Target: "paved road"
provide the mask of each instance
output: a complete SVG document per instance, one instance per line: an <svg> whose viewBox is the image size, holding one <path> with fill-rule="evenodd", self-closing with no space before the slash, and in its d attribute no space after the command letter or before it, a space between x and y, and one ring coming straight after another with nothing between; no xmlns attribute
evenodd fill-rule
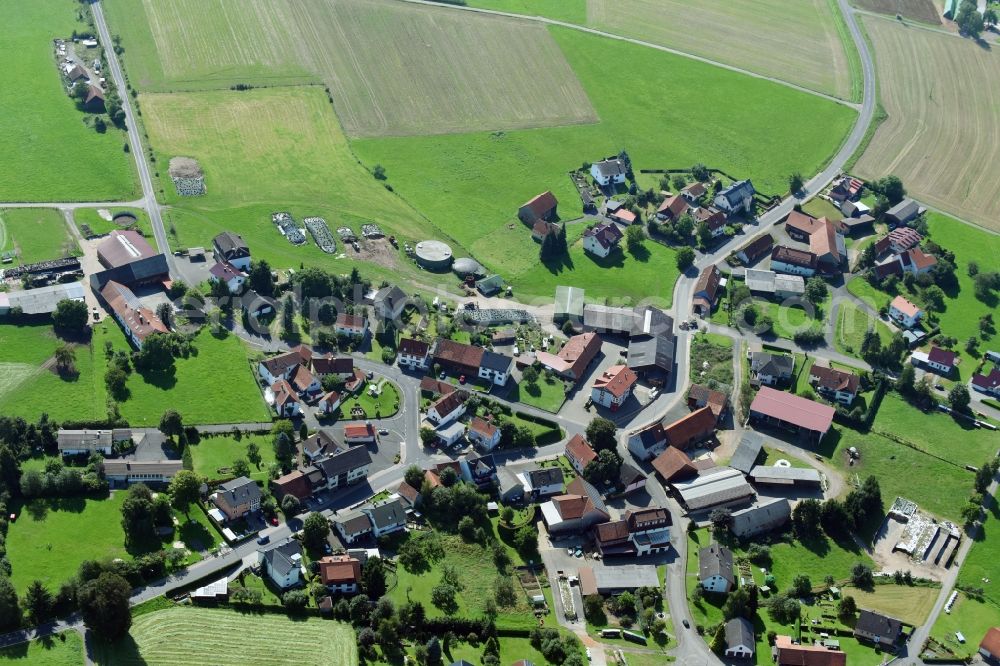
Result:
<svg viewBox="0 0 1000 666"><path fill-rule="evenodd" d="M128 91L124 74L117 55L113 47L113 42L103 12L103 8L100 2L96 0L91 6L100 41L104 48L109 70L125 111L126 123L132 154L135 160L143 192L143 198L138 206L146 210L152 224L155 239L160 250L166 256L170 274L176 274L176 268L162 220L160 207L156 199L154 187L138 122L135 117L132 98Z"/></svg>

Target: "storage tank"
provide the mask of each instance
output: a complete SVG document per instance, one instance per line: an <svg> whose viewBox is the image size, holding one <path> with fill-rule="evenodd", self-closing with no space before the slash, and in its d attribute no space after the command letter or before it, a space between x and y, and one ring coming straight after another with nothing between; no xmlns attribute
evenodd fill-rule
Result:
<svg viewBox="0 0 1000 666"><path fill-rule="evenodd" d="M446 244L440 241L432 240L427 240L416 243L415 251L416 259L419 265L426 269L434 271L445 271L451 266L453 259L452 249Z"/></svg>

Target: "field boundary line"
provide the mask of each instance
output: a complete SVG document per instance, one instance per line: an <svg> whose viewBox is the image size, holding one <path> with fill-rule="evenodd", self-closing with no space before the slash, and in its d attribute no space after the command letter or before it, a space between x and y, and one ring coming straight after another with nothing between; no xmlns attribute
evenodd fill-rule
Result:
<svg viewBox="0 0 1000 666"><path fill-rule="evenodd" d="M552 26L568 28L596 36L617 40L661 51L725 69L733 72L768 81L857 110L861 108L860 104L773 77L764 75L680 50L646 41L546 17L524 15L496 10L443 3L432 0L395 0L399 2L437 7L536 22Z"/></svg>

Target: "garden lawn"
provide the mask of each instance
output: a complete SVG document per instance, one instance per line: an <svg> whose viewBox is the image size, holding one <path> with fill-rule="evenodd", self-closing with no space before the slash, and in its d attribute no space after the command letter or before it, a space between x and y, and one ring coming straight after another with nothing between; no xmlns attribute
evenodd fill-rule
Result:
<svg viewBox="0 0 1000 666"><path fill-rule="evenodd" d="M892 340L892 332L882 320L874 319L865 311L853 303L846 301L840 302L834 342L836 348L839 352L860 358L860 350L865 333L873 326L883 345L887 345Z"/></svg>
<svg viewBox="0 0 1000 666"><path fill-rule="evenodd" d="M691 358L690 369L691 381L704 384L711 380L731 386L733 382L733 340L725 336L708 333L697 333L691 343ZM703 367L705 362L709 364L707 368Z"/></svg>
<svg viewBox="0 0 1000 666"><path fill-rule="evenodd" d="M95 644L95 663L101 666L175 665L202 663L218 666L243 666L250 654L255 663L280 664L307 664L321 666L337 666L357 664L357 651L354 634L349 625L313 617L292 619L282 614L237 612L232 610L176 606L172 608L142 615L134 619L129 635L113 644Z"/></svg>
<svg viewBox="0 0 1000 666"><path fill-rule="evenodd" d="M115 492L109 498L100 500L80 498L60 499L36 499L14 509L18 519L10 525L6 540L7 554L12 566L11 579L21 595L33 580L41 580L54 594L62 583L75 575L80 564L85 560L125 557L124 534L121 525L120 505L125 496L125 492Z"/></svg>
<svg viewBox="0 0 1000 666"><path fill-rule="evenodd" d="M800 541L790 531L774 535L781 540L766 544L770 547L772 562L769 571L774 574L778 588L783 590L788 588L796 575L803 574L807 575L815 588L822 586L825 576L832 575L839 583L849 579L851 567L858 562L873 565L871 560L852 540L836 541L824 536L808 542ZM763 585L763 576L758 565L751 565L754 577L759 585ZM734 560L746 556L746 551L738 547L733 547ZM767 543L763 540L754 540L759 543Z"/></svg>
<svg viewBox="0 0 1000 666"><path fill-rule="evenodd" d="M73 32L91 29L76 17L88 10L74 0L36 0L26 3L15 0L3 0L0 4L0 14L4 17L3 40L0 46L6 73L0 88L0 178L0 201L75 201L126 200L134 198L138 192L131 156L123 151L125 133L110 126L103 135L84 125L84 119L92 114L81 113L65 91L57 66L53 38L70 38Z"/></svg>
<svg viewBox="0 0 1000 666"><path fill-rule="evenodd" d="M168 408L178 411L188 424L239 423L270 421L271 417L251 369L244 344L234 334L217 339L206 326L193 341L198 353L189 357L176 359L174 373L152 373L145 376L133 371L127 382L129 397L119 405L122 416L134 426L157 426L162 415ZM114 321L107 320L101 324L117 348L127 348L127 342Z"/></svg>
<svg viewBox="0 0 1000 666"><path fill-rule="evenodd" d="M533 386L523 381L516 385L510 399L553 413L558 413L565 400L565 391L563 381L557 378L548 378L542 373L537 382Z"/></svg>
<svg viewBox="0 0 1000 666"><path fill-rule="evenodd" d="M352 419L351 408L358 406L365 410L365 415L360 419L385 418L393 415L399 410L399 391L395 385L387 379L382 382L381 392L378 397L371 396L368 392L369 382L362 387L357 394L343 400L340 408L343 419Z"/></svg>
<svg viewBox="0 0 1000 666"><path fill-rule="evenodd" d="M961 568L958 580L958 585L973 589L982 588L985 596L995 607L1000 606L1000 583L997 579L997 563L1000 559L1000 513L995 497L991 501L987 519L981 527L975 542ZM984 579L990 579L988 584Z"/></svg>
<svg viewBox="0 0 1000 666"><path fill-rule="evenodd" d="M950 613L940 613L931 631L931 636L942 643L961 656L970 655L976 653L980 641L990 627L1000 626L1000 607L995 600L987 599L980 601L960 592ZM959 643L955 637L956 632L961 632L967 641L963 644Z"/></svg>
<svg viewBox="0 0 1000 666"><path fill-rule="evenodd" d="M925 622L941 590L939 586L914 586L890 584L874 585L872 592L847 586L841 590L843 595L853 596L859 608L874 610L895 618L914 626L920 626Z"/></svg>
<svg viewBox="0 0 1000 666"><path fill-rule="evenodd" d="M191 451L194 470L198 475L213 479L224 479L232 476L231 472L219 470L228 470L238 458L247 458L247 445L253 441L258 447L262 460L259 468L250 462L251 478L257 481L268 481L268 467L275 462L273 446L270 438L265 436L245 435L238 441L232 435L210 436L203 435L198 443L191 445Z"/></svg>
<svg viewBox="0 0 1000 666"><path fill-rule="evenodd" d="M773 332L776 336L787 339L792 339L796 332L808 329L814 325L816 320L811 317L803 307L797 305L793 306L785 306L762 299L753 299L761 316L768 315L773 322Z"/></svg>
<svg viewBox="0 0 1000 666"><path fill-rule="evenodd" d="M49 366L55 350L61 342L49 324L0 324L0 404L5 415L22 417L34 422L45 412L55 421L103 419L106 415L106 390L103 377L104 360L100 335L95 335L90 344L74 344L77 375L62 377Z"/></svg>
<svg viewBox="0 0 1000 666"><path fill-rule="evenodd" d="M71 630L60 633L55 636L31 641L0 649L0 664L15 664L19 666L80 666L84 661L84 652L83 639L77 631Z"/></svg>
<svg viewBox="0 0 1000 666"><path fill-rule="evenodd" d="M551 189L559 201L559 216L566 221L582 215L581 200L566 171L625 149L637 169L687 167L700 161L738 177L751 177L762 192L785 191L790 172L814 173L836 150L855 119L854 111L814 96L660 51L553 26L550 30L588 94L601 120L595 124L525 130L354 140L352 147L366 166L384 165L390 186L431 220L441 235L453 237L491 271L499 273L529 297L544 290L525 279L542 280L546 288L558 283L602 290L595 297L629 295L644 276L654 278L644 288L669 294L676 274L638 273L641 262L628 265L604 285L594 283L597 277L572 251L573 270L563 270L557 283L538 262L538 247L527 228L514 217L519 206L540 192ZM667 260L650 242L650 263L665 267ZM786 146L781 152L767 149L777 141Z"/></svg>
<svg viewBox="0 0 1000 666"><path fill-rule="evenodd" d="M41 209L24 208L20 209L8 209L0 211L0 254L15 248L19 264L30 264L79 254L80 250L69 236L65 221L61 213L55 209Z"/></svg>

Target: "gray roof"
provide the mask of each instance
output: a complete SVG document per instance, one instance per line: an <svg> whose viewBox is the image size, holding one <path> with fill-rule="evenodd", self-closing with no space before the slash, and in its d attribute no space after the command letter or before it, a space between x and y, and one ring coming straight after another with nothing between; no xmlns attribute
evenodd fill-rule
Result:
<svg viewBox="0 0 1000 666"><path fill-rule="evenodd" d="M224 231L217 235L213 240L213 244L221 253L226 260L241 258L250 256L250 251L248 246L241 236L228 231Z"/></svg>
<svg viewBox="0 0 1000 666"><path fill-rule="evenodd" d="M554 311L556 315L564 315L578 318L582 318L584 313L584 301L585 291L579 288L570 286L556 286L555 305Z"/></svg>
<svg viewBox="0 0 1000 666"><path fill-rule="evenodd" d="M84 289L82 283L78 282L58 284L31 289L6 293L0 296L0 305L5 299L10 308L19 307L25 315L46 314L54 312L58 303L63 300L69 300L84 301Z"/></svg>
<svg viewBox="0 0 1000 666"><path fill-rule="evenodd" d="M404 524L406 520L406 514L404 505L398 498L381 504L376 505L367 510L372 522L373 526L378 529Z"/></svg>
<svg viewBox="0 0 1000 666"><path fill-rule="evenodd" d="M114 281L129 287L138 282L142 282L168 276L169 272L166 257L162 253L152 256L137 260L118 267L95 273L90 276L90 283L93 290L100 292L109 281Z"/></svg>
<svg viewBox="0 0 1000 666"><path fill-rule="evenodd" d="M301 560L296 561L293 556L298 555L300 559L302 553L299 540L289 538L268 547L260 549L263 554L264 559L279 576L284 576L301 565Z"/></svg>
<svg viewBox="0 0 1000 666"><path fill-rule="evenodd" d="M608 508L598 489L581 477L578 477L579 484L581 484L586 494L593 504L595 509L606 514L609 513Z"/></svg>
<svg viewBox="0 0 1000 666"><path fill-rule="evenodd" d="M259 501L262 495L258 486L255 482L246 477L239 477L219 486L218 492L226 497L230 506L251 503L256 500Z"/></svg>
<svg viewBox="0 0 1000 666"><path fill-rule="evenodd" d="M333 451L339 448L338 443L329 435L327 431L321 429L302 442L302 451L308 453L313 456L324 451Z"/></svg>
<svg viewBox="0 0 1000 666"><path fill-rule="evenodd" d="M561 468L557 467L550 467L548 468L538 469L532 470L526 473L526 477L530 483L533 489L548 485L561 484L563 481L563 474Z"/></svg>
<svg viewBox="0 0 1000 666"><path fill-rule="evenodd" d="M805 282L803 277L798 275L775 274L774 283L774 292L780 292L798 294L804 294L805 290Z"/></svg>
<svg viewBox="0 0 1000 666"><path fill-rule="evenodd" d="M262 295L252 289L248 289L241 298L241 304L244 309L251 310L255 310L262 309L266 306L270 306L271 308L276 310L278 306L276 299Z"/></svg>
<svg viewBox="0 0 1000 666"><path fill-rule="evenodd" d="M894 642L899 636L902 629L902 625L901 621L869 610L861 610L855 626L855 634L861 632L874 635L888 642Z"/></svg>
<svg viewBox="0 0 1000 666"><path fill-rule="evenodd" d="M488 350L484 350L482 358L480 362L480 367L488 369L497 372L507 373L512 362L512 358L505 355L496 353Z"/></svg>
<svg viewBox="0 0 1000 666"><path fill-rule="evenodd" d="M370 530L372 523L367 513L359 510L349 512L336 518L335 522L341 525L345 534L357 534L366 532Z"/></svg>
<svg viewBox="0 0 1000 666"><path fill-rule="evenodd" d="M737 206L741 205L744 199L748 197L752 197L755 193L754 187L749 179L734 183L719 193L731 206Z"/></svg>
<svg viewBox="0 0 1000 666"><path fill-rule="evenodd" d="M719 575L731 584L735 582L733 571L733 556L731 551L727 548L717 544L713 544L699 550L699 579L704 580Z"/></svg>
<svg viewBox="0 0 1000 666"><path fill-rule="evenodd" d="M337 476L371 464L372 460L366 446L361 445L344 449L340 449L334 454L319 460L314 464L329 478Z"/></svg>
<svg viewBox="0 0 1000 666"><path fill-rule="evenodd" d="M672 335L673 327L673 319L663 311L651 306L628 308L613 307L594 304L586 304L583 311L583 322L585 327L596 330L623 334L635 337L645 335Z"/></svg>
<svg viewBox="0 0 1000 666"><path fill-rule="evenodd" d="M384 287L377 291L373 299L373 303L387 308L391 311L395 311L399 307L405 304L408 297L401 289L394 285L390 286Z"/></svg>
<svg viewBox="0 0 1000 666"><path fill-rule="evenodd" d="M791 517L791 506L788 500L779 498L737 511L732 512L732 530L734 534L740 537L757 533L765 526L772 528L784 523Z"/></svg>
<svg viewBox="0 0 1000 666"><path fill-rule="evenodd" d="M750 473L752 480L757 483L772 483L776 484L807 483L819 484L821 480L819 472L811 468L802 468L775 466L755 466Z"/></svg>
<svg viewBox="0 0 1000 666"><path fill-rule="evenodd" d="M697 511L719 505L732 503L745 498L750 498L754 496L754 491L739 471L726 467L713 469L693 479L674 483L674 487L681 496L684 503L690 511Z"/></svg>
<svg viewBox="0 0 1000 666"><path fill-rule="evenodd" d="M656 571L656 567L652 565L643 565L627 564L629 565L599 566L593 568L594 577L598 590L637 589L641 587L659 587L659 581Z"/></svg>
<svg viewBox="0 0 1000 666"><path fill-rule="evenodd" d="M771 293L775 292L775 281L776 273L773 271L747 268L745 272L745 282L747 287L752 291Z"/></svg>
<svg viewBox="0 0 1000 666"><path fill-rule="evenodd" d="M523 489L523 484L514 472L506 466L499 466L496 470L498 483L501 494L505 494L510 491L519 487Z"/></svg>
<svg viewBox="0 0 1000 666"><path fill-rule="evenodd" d="M732 468L736 469L747 475L754 466L763 446L763 437L757 433L751 432L745 432L742 437L738 446L729 464Z"/></svg>
<svg viewBox="0 0 1000 666"><path fill-rule="evenodd" d="M753 651L755 647L755 640L752 624L746 619L742 617L737 617L728 621L725 625L725 633L726 647L730 649L741 646Z"/></svg>
<svg viewBox="0 0 1000 666"><path fill-rule="evenodd" d="M595 162L594 165L602 176L609 177L613 177L618 175L622 175L626 173L626 168L624 162L619 158L614 158Z"/></svg>
<svg viewBox="0 0 1000 666"><path fill-rule="evenodd" d="M919 205L913 199L905 198L897 204L889 209L885 214L891 216L902 222L906 222L916 216L919 211Z"/></svg>
<svg viewBox="0 0 1000 666"><path fill-rule="evenodd" d="M651 367L655 367L670 372L674 364L675 343L673 335L668 333L662 335L644 336L630 340L628 351L628 367L633 369Z"/></svg>
<svg viewBox="0 0 1000 666"><path fill-rule="evenodd" d="M756 373L781 377L790 377L794 368L794 358L790 356L784 355L773 354L766 352L752 352L750 362L751 370Z"/></svg>
<svg viewBox="0 0 1000 666"><path fill-rule="evenodd" d="M122 459L105 459L102 464L103 470L106 477L128 477L139 474L151 474L172 477L184 468L181 460L157 460L141 461Z"/></svg>

